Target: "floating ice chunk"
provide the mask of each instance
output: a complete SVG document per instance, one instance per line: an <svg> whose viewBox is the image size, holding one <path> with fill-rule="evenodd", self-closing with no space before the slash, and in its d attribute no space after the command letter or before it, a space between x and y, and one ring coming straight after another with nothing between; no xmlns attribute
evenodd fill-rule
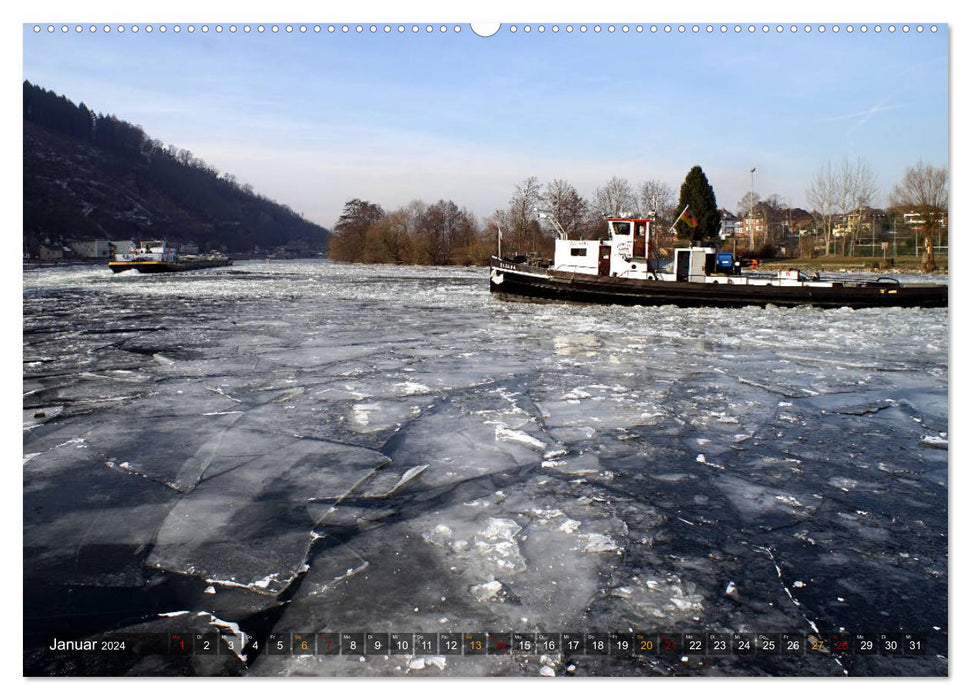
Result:
<svg viewBox="0 0 971 700"><path fill-rule="evenodd" d="M190 614L190 611L186 610L177 611L158 613L158 617L176 617L184 615Z"/></svg>
<svg viewBox="0 0 971 700"><path fill-rule="evenodd" d="M738 597L738 590L736 585L734 581L730 581L726 587L724 594L730 597Z"/></svg>
<svg viewBox="0 0 971 700"><path fill-rule="evenodd" d="M679 596L672 596L671 601L679 611L700 611L702 608L699 595L681 597Z"/></svg>
<svg viewBox="0 0 971 700"><path fill-rule="evenodd" d="M373 485L364 496L364 498L380 500L389 498L395 495L399 492L406 486L417 479L427 469L429 465L425 464L409 468L401 475L396 483L389 489L385 491L381 491L381 484Z"/></svg>
<svg viewBox="0 0 971 700"><path fill-rule="evenodd" d="M408 668L412 670L423 670L425 667L425 659L422 657L415 657L410 660L408 664Z"/></svg>
<svg viewBox="0 0 971 700"><path fill-rule="evenodd" d="M491 540L509 540L519 533L522 529L516 521L507 519L490 518L487 522L485 527L479 534L480 537Z"/></svg>
<svg viewBox="0 0 971 700"><path fill-rule="evenodd" d="M797 580L793 582L793 587L796 588L802 588L806 587L806 585L803 581L799 580Z"/></svg>
<svg viewBox="0 0 971 700"><path fill-rule="evenodd" d="M683 473L667 473L661 474L651 475L651 478L659 481L671 483L676 483L690 478L690 475Z"/></svg>
<svg viewBox="0 0 971 700"><path fill-rule="evenodd" d="M948 449L948 438L944 436L925 435L920 440L921 444L930 447L944 449Z"/></svg>
<svg viewBox="0 0 971 700"><path fill-rule="evenodd" d="M478 601L483 602L494 599L502 591L502 585L500 581L493 580L488 582L477 584L470 587L470 592Z"/></svg>
<svg viewBox="0 0 971 700"><path fill-rule="evenodd" d="M419 394L427 394L432 392L432 389L425 385L418 382L410 381L394 384L398 394L403 396L407 396Z"/></svg>
<svg viewBox="0 0 971 700"><path fill-rule="evenodd" d="M212 585L208 585L204 591L204 594L213 595L216 593L216 588Z"/></svg>
<svg viewBox="0 0 971 700"><path fill-rule="evenodd" d="M541 449L546 447L545 443L523 432L509 429L503 426L497 426L495 430L495 439L498 441L513 441L517 442Z"/></svg>
<svg viewBox="0 0 971 700"><path fill-rule="evenodd" d="M563 511L555 508L533 508L529 511L541 521L546 522L558 518L564 515Z"/></svg>
<svg viewBox="0 0 971 700"><path fill-rule="evenodd" d="M858 485L857 481L849 478L839 477L832 477L828 483L832 486L848 492L849 490L854 488Z"/></svg>
<svg viewBox="0 0 971 700"><path fill-rule="evenodd" d="M264 589L268 587L275 579L279 575L278 571L273 573L268 575L263 578L253 582L251 586Z"/></svg>
<svg viewBox="0 0 971 700"><path fill-rule="evenodd" d="M539 672L540 676L547 677L555 677L555 670L549 666L544 665Z"/></svg>
<svg viewBox="0 0 971 700"><path fill-rule="evenodd" d="M452 530L447 525L439 524L433 530L421 533L422 538L431 543L442 547L446 546L451 542L453 534Z"/></svg>
<svg viewBox="0 0 971 700"><path fill-rule="evenodd" d="M582 543L583 552L594 553L617 551L618 547L617 543L608 535L600 533L585 533L580 535Z"/></svg>
<svg viewBox="0 0 971 700"><path fill-rule="evenodd" d="M557 527L557 530L566 533L571 534L577 531L581 524L579 521L567 518L566 520Z"/></svg>
<svg viewBox="0 0 971 700"><path fill-rule="evenodd" d="M361 403L354 406L352 410L352 418L359 426L368 426L370 422L370 414L374 412L379 411L381 407L377 404L371 403Z"/></svg>
<svg viewBox="0 0 971 700"><path fill-rule="evenodd" d="M554 459L557 457L566 455L569 452L565 449L556 449L552 450L549 450L544 453L543 458L549 460Z"/></svg>
<svg viewBox="0 0 971 700"><path fill-rule="evenodd" d="M61 414L64 410L64 406L54 406L23 410L23 430L28 431L52 419Z"/></svg>
<svg viewBox="0 0 971 700"><path fill-rule="evenodd" d="M703 464L707 461L704 454L698 454L696 457L696 461Z"/></svg>
<svg viewBox="0 0 971 700"><path fill-rule="evenodd" d="M590 398L591 394L579 388L575 388L570 391L564 394L561 398L565 400L576 399Z"/></svg>

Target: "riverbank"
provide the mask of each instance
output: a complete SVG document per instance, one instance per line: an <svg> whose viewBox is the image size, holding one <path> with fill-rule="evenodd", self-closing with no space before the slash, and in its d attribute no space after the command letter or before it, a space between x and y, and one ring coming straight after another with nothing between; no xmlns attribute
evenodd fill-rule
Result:
<svg viewBox="0 0 971 700"><path fill-rule="evenodd" d="M895 258L828 257L822 258L799 258L760 260L758 269L776 270L793 268L811 272L878 272L890 274L923 274L921 258L913 256L899 256ZM939 268L932 274L948 274L948 256L941 256L935 259Z"/></svg>

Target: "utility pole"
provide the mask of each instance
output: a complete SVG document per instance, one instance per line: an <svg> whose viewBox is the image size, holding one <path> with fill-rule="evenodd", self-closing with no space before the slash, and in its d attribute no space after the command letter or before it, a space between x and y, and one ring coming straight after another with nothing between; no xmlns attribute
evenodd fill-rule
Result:
<svg viewBox="0 0 971 700"><path fill-rule="evenodd" d="M750 170L750 206L748 219L750 232L750 244L749 255L753 254L755 245L754 238L754 225L753 212L755 203L754 200L754 175L756 168L752 167Z"/></svg>

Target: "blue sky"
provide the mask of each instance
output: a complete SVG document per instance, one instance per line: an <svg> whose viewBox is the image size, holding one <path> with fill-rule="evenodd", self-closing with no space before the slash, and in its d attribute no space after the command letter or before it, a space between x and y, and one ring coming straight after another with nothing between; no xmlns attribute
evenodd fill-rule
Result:
<svg viewBox="0 0 971 700"><path fill-rule="evenodd" d="M633 183L657 178L677 188L692 165L702 165L722 206L732 211L749 187L749 168L757 167L755 189L762 195L777 194L802 207L809 178L828 160L864 156L879 177L878 207L908 166L919 161L948 166L948 27L918 33L859 31L831 31L782 31L733 32L684 32L636 32L636 24L614 23L616 32L566 29L538 32L539 22L482 39L461 23L462 32L447 31L391 32L335 33L242 33L202 31L192 33L133 32L46 32L23 31L23 78L143 127L150 136L183 148L323 225L332 227L345 201L356 196L393 208L414 199L451 199L482 217L506 205L515 185L527 176L568 179L587 197L614 174Z"/></svg>

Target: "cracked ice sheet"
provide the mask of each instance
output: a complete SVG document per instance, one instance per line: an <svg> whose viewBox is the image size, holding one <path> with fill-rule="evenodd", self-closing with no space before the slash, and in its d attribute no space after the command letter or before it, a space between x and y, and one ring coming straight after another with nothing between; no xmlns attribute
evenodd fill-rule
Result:
<svg viewBox="0 0 971 700"><path fill-rule="evenodd" d="M241 586L272 594L282 591L303 568L312 540L311 531L315 525L306 506L311 499L339 499L387 463L387 458L370 450L313 440L304 440L240 429L227 435L225 451L215 457L208 476L174 506L160 529L148 563L156 567Z"/></svg>
<svg viewBox="0 0 971 700"><path fill-rule="evenodd" d="M483 480L463 482L436 498L437 508L405 506L397 521L355 533L343 547L328 548L318 553L276 629L310 632L358 629L382 631L467 631L471 629L579 629L586 605L599 594L602 570L615 566L626 545L626 527L606 506L588 502L561 509L564 485L551 484L540 474L497 491ZM256 675L404 675L411 672L405 657L370 656L363 668L357 657L318 657L310 668L305 659L262 656L252 669ZM424 674L439 675L522 674L521 664L497 657L446 657L444 668L429 664ZM411 487L416 504L428 498L421 480ZM353 572L351 552L369 565ZM334 575L346 569L348 577L337 581ZM537 659L524 661L537 666L529 674L538 675Z"/></svg>
<svg viewBox="0 0 971 700"><path fill-rule="evenodd" d="M454 396L445 404L423 413L422 419L394 437L385 447L385 453L398 465L415 466L427 463L428 468L422 479L422 484L442 486L540 462L549 439L530 417L508 408L506 403L496 392L480 389Z"/></svg>
<svg viewBox="0 0 971 700"><path fill-rule="evenodd" d="M30 567L25 570L25 577L61 585L139 586L145 583L140 561L178 496L176 492L161 485L105 468L103 459L85 440L66 437L77 433L62 426L61 434L51 433L48 438L64 441L31 458L24 466L24 491L23 546Z"/></svg>
<svg viewBox="0 0 971 700"><path fill-rule="evenodd" d="M300 604L281 631L294 631L305 619L357 628L372 600L355 592L403 598L444 581L456 590L426 621L402 602L397 620L429 625L444 616L473 631L512 619L524 605L543 606L493 572L495 548L462 565L483 574L460 584L449 569L461 555L420 537L440 525L450 528L455 542L482 534L489 518L518 523L520 533L484 545L515 544L537 586L545 585L529 548L549 549L578 570L577 590L589 590L594 603L579 624L568 615L577 605L554 601L566 628L622 629L630 610L680 616L674 597L702 596L699 628L800 630L806 623L788 598L772 562L752 545L770 547L790 589L828 628L873 629L891 619L947 629L947 452L923 441L947 430L947 310L834 311L759 309L632 309L503 303L490 297L481 270L399 269L294 262L254 275L261 265L241 263L231 276L131 280L54 270L25 274L25 385L82 400L111 394L111 387L79 375L86 372L122 379L131 371L152 391L117 411L95 403L91 414L61 415L25 433L24 498L25 576L67 574L65 581L138 581L142 572L132 541L123 558L98 545L73 548L84 532L71 533L71 523L89 526L97 540L112 534L90 513L106 507L109 519L134 517L145 534L180 494L130 472L106 468L86 440L97 424L182 416L189 425L205 412L246 411L230 429L318 437L400 452L364 489L387 494L410 468L429 465L419 478L379 505L360 499L342 502L319 533L347 545L310 547L310 568L293 591ZM369 416L379 423L412 398L422 415L369 435L347 430L343 423L354 402L390 402ZM141 321L170 330L123 335L124 342L74 329L104 330L105 310L128 306ZM208 608L224 620L241 620L243 594L268 606L275 600L245 589L219 586ZM298 366L326 347L360 347L393 345L305 372ZM853 409L880 406L886 397L898 405L864 415L821 414L826 402ZM727 489L753 509L749 520L715 484L722 475L738 480ZM314 523L333 506L325 499L302 504L304 523ZM561 402L548 424L534 402ZM346 383L361 395L328 396L323 390ZM284 525L295 541L308 534L283 516ZM795 511L814 504L824 499L817 516L806 518ZM636 588L635 578L661 585L653 594ZM766 532L761 518L795 525ZM723 596L728 581L738 584L738 602ZM311 596L326 601L320 616L312 618ZM606 387L624 387L611 411ZM613 426L605 431L586 418L588 411ZM59 553L48 537L73 537ZM252 572L252 584L285 567ZM351 671L365 675L375 669L371 660ZM696 392L670 411L684 388ZM397 569L387 587L372 582ZM187 445L168 445L185 460ZM406 392L411 381L431 393ZM610 552L610 540L624 550L624 558ZM530 514L532 506L564 516ZM740 673L730 662L716 671ZM419 599L419 614L435 601ZM460 673L451 660L443 673ZM278 369L263 356L284 361ZM521 494L531 502L510 505Z"/></svg>
<svg viewBox="0 0 971 700"><path fill-rule="evenodd" d="M59 514L37 510L37 518L25 517L25 547L37 549L35 573L50 569L50 577L65 576L65 569L73 570L66 580L97 580L100 569L92 563L79 568L79 563L97 560L96 552L127 551L131 555L155 541L148 564L156 567L246 586L268 593L279 591L303 566L315 521L308 506L311 499L337 499L388 461L383 456L365 449L238 428L228 431L206 449L203 464L187 458L179 475L155 469L181 463L178 456L142 449L132 461L104 460L106 448L97 429L84 441L66 440L62 445L32 458L25 468L25 504L42 503L48 511L56 500L71 504ZM71 475L78 475L78 488L61 492L53 502L51 493L55 480L64 487ZM173 487L182 484L186 493L181 499ZM87 503L77 496L90 492Z"/></svg>

